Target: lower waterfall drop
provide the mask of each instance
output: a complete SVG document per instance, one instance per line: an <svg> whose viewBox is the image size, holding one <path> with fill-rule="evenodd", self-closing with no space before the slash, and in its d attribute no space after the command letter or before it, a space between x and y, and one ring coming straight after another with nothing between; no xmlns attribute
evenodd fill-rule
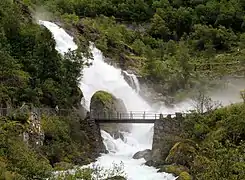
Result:
<svg viewBox="0 0 245 180"><path fill-rule="evenodd" d="M127 175L127 180L173 180L176 178L170 174L164 173L157 173L157 169L143 165L145 161L144 159L135 160L131 157L138 151L151 148L151 144L153 133L152 129L153 125L134 125L131 133L124 133L125 140L117 139L112 138L108 133L102 130L101 133L105 144L109 153L105 154L98 158L96 163L105 168L109 168L112 167L113 163L119 164L123 162L125 171ZM84 69L84 74L80 84L80 86L84 94L85 102L87 109L89 109L91 96L97 91L103 90L112 94L116 97L122 99L128 111L154 111L128 84L121 73L121 70L109 65L104 62L102 53L95 47L91 47L94 60L92 66ZM67 49L75 50L77 47L73 40L73 38L67 34L64 30L53 23L46 21L39 21L39 23L45 26L53 35L56 42L56 48L62 55L69 50Z"/></svg>

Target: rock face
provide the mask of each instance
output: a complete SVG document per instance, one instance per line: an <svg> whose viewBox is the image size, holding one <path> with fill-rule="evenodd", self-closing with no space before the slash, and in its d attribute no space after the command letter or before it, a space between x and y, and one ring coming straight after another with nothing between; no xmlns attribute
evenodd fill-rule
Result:
<svg viewBox="0 0 245 180"><path fill-rule="evenodd" d="M91 159L97 158L98 157L100 153L107 153L105 145L103 143L103 139L102 139L99 125L95 123L96 122L92 120L87 117L83 121L81 118L80 124L80 128L85 132L87 136L87 140L91 142L90 144L91 148Z"/></svg>
<svg viewBox="0 0 245 180"><path fill-rule="evenodd" d="M169 154L169 152L174 145L182 140L182 138L180 135L182 131L182 126L183 118L180 113L175 115L177 116L173 118L172 119L170 114L167 118L160 119L155 121L154 128L153 144L152 149L152 160L158 163L164 163L166 158Z"/></svg>
<svg viewBox="0 0 245 180"><path fill-rule="evenodd" d="M140 151L135 154L134 153L133 159L139 159L143 158L147 161L150 161L152 158L151 150L149 149L145 149L147 150Z"/></svg>
<svg viewBox="0 0 245 180"><path fill-rule="evenodd" d="M24 142L25 142L31 146L35 148L37 148L43 145L44 137L44 133L41 126L41 118L38 113L37 111L38 110L34 108L30 111L28 120L27 120L29 124L29 127L27 131L23 133L23 138ZM24 106L23 108L25 108Z"/></svg>
<svg viewBox="0 0 245 180"><path fill-rule="evenodd" d="M139 87L137 87L137 82L135 81L137 81L136 77L132 72L122 71L121 72L121 73L123 76L125 80L134 90L138 91L139 89Z"/></svg>
<svg viewBox="0 0 245 180"><path fill-rule="evenodd" d="M127 111L125 106L122 100L120 99L118 99L111 94L107 92L103 91L98 91L93 95L91 99L90 110L90 115L95 118L110 118L117 117L117 112L124 113L128 112ZM112 134L116 131L130 131L131 124L126 124L120 125L122 124L115 124L111 123L109 124L100 124L101 129L102 129Z"/></svg>

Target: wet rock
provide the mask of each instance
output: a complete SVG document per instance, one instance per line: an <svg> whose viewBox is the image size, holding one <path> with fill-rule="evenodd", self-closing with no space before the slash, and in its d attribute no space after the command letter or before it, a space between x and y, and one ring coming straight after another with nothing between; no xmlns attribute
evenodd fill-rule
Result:
<svg viewBox="0 0 245 180"><path fill-rule="evenodd" d="M151 150L149 149L145 149L147 150L140 151L135 154L134 153L133 159L139 159L143 158L147 161L150 161L152 157Z"/></svg>
<svg viewBox="0 0 245 180"><path fill-rule="evenodd" d="M155 161L151 160L148 161L144 164L147 166L156 166L156 165Z"/></svg>
<svg viewBox="0 0 245 180"><path fill-rule="evenodd" d="M121 71L121 73L123 76L125 80L133 89L137 90L137 83L136 85L137 81L136 83L134 79L134 74L132 72L128 71Z"/></svg>
<svg viewBox="0 0 245 180"><path fill-rule="evenodd" d="M115 139L119 139L120 138L123 142L124 140L124 136L122 132L115 131L117 132L112 132L112 137Z"/></svg>

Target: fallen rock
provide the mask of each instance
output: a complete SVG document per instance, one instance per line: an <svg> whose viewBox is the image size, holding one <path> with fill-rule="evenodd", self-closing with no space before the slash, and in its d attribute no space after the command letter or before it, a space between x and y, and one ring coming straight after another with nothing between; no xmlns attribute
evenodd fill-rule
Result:
<svg viewBox="0 0 245 180"><path fill-rule="evenodd" d="M150 161L152 158L151 150L149 149L145 149L147 150L140 151L135 154L134 153L133 159L139 159L143 158L147 161Z"/></svg>

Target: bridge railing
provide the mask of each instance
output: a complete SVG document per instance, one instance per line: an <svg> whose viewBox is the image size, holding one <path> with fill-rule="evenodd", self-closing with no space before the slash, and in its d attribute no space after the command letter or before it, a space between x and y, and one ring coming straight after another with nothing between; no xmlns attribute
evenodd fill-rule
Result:
<svg viewBox="0 0 245 180"><path fill-rule="evenodd" d="M168 115L172 116L174 115L175 117L175 114L165 114L150 112L100 112L96 113L91 113L91 114L90 118L98 120L103 119L112 120L119 119L117 120L124 119L160 119L162 117L167 117Z"/></svg>

